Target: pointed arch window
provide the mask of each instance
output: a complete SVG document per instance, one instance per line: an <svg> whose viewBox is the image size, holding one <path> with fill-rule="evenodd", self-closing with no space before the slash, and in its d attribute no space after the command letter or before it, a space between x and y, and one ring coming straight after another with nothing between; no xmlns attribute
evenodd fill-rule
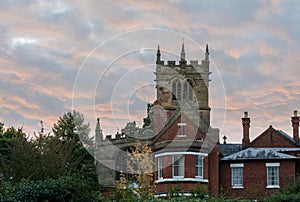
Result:
<svg viewBox="0 0 300 202"><path fill-rule="evenodd" d="M184 83L184 87L183 94L184 98L189 100L192 101L193 99L193 85L192 81L188 80L187 79Z"/></svg>
<svg viewBox="0 0 300 202"><path fill-rule="evenodd" d="M183 98L181 97L182 89L181 84L179 80L177 79L173 82L172 87L172 92L173 96L172 99L175 100L179 101Z"/></svg>

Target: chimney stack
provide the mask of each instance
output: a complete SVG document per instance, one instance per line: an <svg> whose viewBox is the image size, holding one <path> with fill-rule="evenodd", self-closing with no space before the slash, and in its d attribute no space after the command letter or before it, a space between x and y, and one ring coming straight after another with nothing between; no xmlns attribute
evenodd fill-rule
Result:
<svg viewBox="0 0 300 202"><path fill-rule="evenodd" d="M292 117L291 118L293 130L293 139L297 142L299 142L299 119L300 117L298 115L296 109L294 112L294 116Z"/></svg>
<svg viewBox="0 0 300 202"><path fill-rule="evenodd" d="M244 112L244 117L242 118L243 132L242 147L243 149L248 147L250 144L249 134L250 122L250 118L248 116L248 112Z"/></svg>

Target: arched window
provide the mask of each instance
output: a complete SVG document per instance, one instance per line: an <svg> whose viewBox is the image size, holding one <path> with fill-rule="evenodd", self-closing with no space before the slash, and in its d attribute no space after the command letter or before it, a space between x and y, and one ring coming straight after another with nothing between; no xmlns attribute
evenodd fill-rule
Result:
<svg viewBox="0 0 300 202"><path fill-rule="evenodd" d="M178 101L182 100L181 99L181 84L178 80L177 85L177 92L176 96Z"/></svg>
<svg viewBox="0 0 300 202"><path fill-rule="evenodd" d="M176 91L177 87L176 86L176 82L173 82L172 87L172 100L176 100Z"/></svg>
<svg viewBox="0 0 300 202"><path fill-rule="evenodd" d="M181 93L182 89L180 81L176 79L173 83L172 86L172 92L173 96L172 99L175 100L180 101L182 98Z"/></svg>
<svg viewBox="0 0 300 202"><path fill-rule="evenodd" d="M185 98L191 101L193 100L193 85L192 81L188 80L187 79L184 83L184 89L183 94L184 98Z"/></svg>

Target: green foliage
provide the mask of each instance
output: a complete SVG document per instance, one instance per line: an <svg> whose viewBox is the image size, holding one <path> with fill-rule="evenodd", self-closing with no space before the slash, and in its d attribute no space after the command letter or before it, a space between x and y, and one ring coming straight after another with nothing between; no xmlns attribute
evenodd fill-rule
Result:
<svg viewBox="0 0 300 202"><path fill-rule="evenodd" d="M29 142L27 138L23 136L19 136L16 138L11 135L11 139L7 141L6 150L5 155L1 156L0 166L1 170L4 174L4 177L8 177L14 180L21 180L22 178L26 178L31 179L38 171L37 163L39 159L39 153L33 143Z"/></svg>
<svg viewBox="0 0 300 202"><path fill-rule="evenodd" d="M123 202L135 201L139 199L138 198L135 194L135 192L130 186L127 179L124 176L122 172L121 174L120 181L121 182L117 183L117 186L113 196L111 199L112 200Z"/></svg>
<svg viewBox="0 0 300 202"><path fill-rule="evenodd" d="M100 195L96 187L91 186L87 181L77 177L78 176L62 176L57 179L49 179L33 181L27 180L23 180L15 184L9 182L5 182L0 184L0 201L33 201L31 202L38 201L87 201L85 202L94 201L100 201Z"/></svg>
<svg viewBox="0 0 300 202"><path fill-rule="evenodd" d="M151 114L150 116L151 109L154 105L155 104L148 103L147 106L147 117L143 119L143 123L144 122L142 127L144 128L150 125L151 123Z"/></svg>
<svg viewBox="0 0 300 202"><path fill-rule="evenodd" d="M26 136L24 132L23 133L22 128L16 129L13 127L7 128L9 129L4 130L4 124L2 123L0 123L0 157L8 157L10 152L9 151L9 147L11 147L15 141L16 141L21 138L25 138Z"/></svg>
<svg viewBox="0 0 300 202"><path fill-rule="evenodd" d="M19 181L23 178L33 180L44 179L49 177L56 178L62 175L66 172L71 172L77 169L79 165L82 161L84 157L84 155L75 154L74 148L72 145L65 143L54 137L48 137L42 140L29 141L27 137L19 137L18 139L11 141L7 149L9 155L0 157L1 160L0 163L1 172L3 172L5 178L8 178L15 182Z"/></svg>
<svg viewBox="0 0 300 202"><path fill-rule="evenodd" d="M208 189L206 185L202 185L199 183L198 183L191 189L192 197L195 198L199 199L203 199L207 197L208 197L207 189Z"/></svg>
<svg viewBox="0 0 300 202"><path fill-rule="evenodd" d="M71 165L71 163L77 162L76 159L79 160L79 156L81 159L76 166L76 170L80 170L83 177L90 179L90 182L97 183L97 174L93 156L94 147L94 143L92 139L89 135L90 130L89 125L84 122L84 118L82 114L76 111L72 111L64 114L63 116L59 118L58 122L54 125L52 130L56 138L57 138L70 148L72 148L72 155L74 160L68 161L67 165L72 167L76 165Z"/></svg>
<svg viewBox="0 0 300 202"><path fill-rule="evenodd" d="M70 142L71 141L81 145L90 146L92 146L93 143L91 138L89 138L89 133L90 131L89 124L85 124L84 121L83 115L76 111L72 111L74 112L69 112L64 114L63 116L59 118L58 122L54 125L52 130L55 136L61 139L61 140Z"/></svg>
<svg viewBox="0 0 300 202"><path fill-rule="evenodd" d="M53 127L54 136L45 136L41 135L35 139L29 139L21 129L16 129L12 127L4 130L4 124L0 122L0 170L4 175L3 180L0 184L0 201L96 201L100 201L100 194L98 190L98 184L96 170L93 157L84 146L89 146L93 149L93 144L89 135L89 125L84 123L83 116L79 113L74 111L73 113L68 113L59 119L58 123Z"/></svg>
<svg viewBox="0 0 300 202"><path fill-rule="evenodd" d="M277 202L283 202L288 201L286 202L295 201L300 201L300 176L298 176L295 181L295 182L292 183L285 188L281 190L277 193L276 194L269 197L261 201L270 202L268 201Z"/></svg>

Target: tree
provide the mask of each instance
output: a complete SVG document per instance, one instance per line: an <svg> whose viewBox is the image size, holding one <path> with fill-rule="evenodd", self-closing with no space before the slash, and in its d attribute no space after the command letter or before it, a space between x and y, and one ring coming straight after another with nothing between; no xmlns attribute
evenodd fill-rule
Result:
<svg viewBox="0 0 300 202"><path fill-rule="evenodd" d="M13 127L7 128L9 129L4 130L4 124L2 123L0 123L0 157L8 157L9 153L9 147L12 146L13 142L19 139L20 138L25 138L26 134L23 132L22 128L16 129Z"/></svg>
<svg viewBox="0 0 300 202"><path fill-rule="evenodd" d="M20 134L16 134L12 135L12 131L18 132L10 128L10 130L4 132L10 134L12 138L6 141L6 146L5 155L0 156L0 166L1 170L4 174L5 179L10 181L17 182L25 178L31 180L36 180L50 178L57 178L62 175L66 174L66 172L71 172L77 169L78 165L82 162L84 155L74 155L74 148L69 146L68 144L64 144L62 141L55 137L40 137L34 140L30 139L24 135L19 131Z"/></svg>
<svg viewBox="0 0 300 202"><path fill-rule="evenodd" d="M154 106L154 104L148 103L147 106L147 117L143 119L143 126L142 127L144 128L151 125L151 115L150 115L152 107Z"/></svg>
<svg viewBox="0 0 300 202"><path fill-rule="evenodd" d="M28 138L19 129L17 132L14 128L10 128L4 132L4 137L5 143L4 142L5 150L2 150L3 155L1 157L0 166L1 170L4 174L4 178L9 179L15 181L21 180L22 178L26 178L30 179L35 175L36 171L35 166L36 168L37 159L39 159L39 153L32 143L28 141Z"/></svg>
<svg viewBox="0 0 300 202"><path fill-rule="evenodd" d="M152 155L152 151L150 147L146 144L142 145L140 141L137 141L134 147L131 148L131 153L128 153L127 166L128 171L134 176L133 182L137 183L138 187L137 186L137 191L143 200L144 199L152 196L154 192L153 177L153 168L154 164Z"/></svg>
<svg viewBox="0 0 300 202"><path fill-rule="evenodd" d="M21 129L16 130L13 127L9 128L0 135L0 172L3 172L6 179L12 179L12 181L17 182L23 178L35 180L50 178L57 178L60 176L70 173L75 173L80 176L88 178L92 182L96 184L97 182L96 168L95 168L93 156L89 154L80 141L79 134L74 132L74 129L87 136L89 131L88 124L83 124L84 120L82 115L76 112L66 114L60 119L53 130L55 132L54 136L49 135L45 136L41 135L33 139L34 138L29 139Z"/></svg>
<svg viewBox="0 0 300 202"><path fill-rule="evenodd" d="M76 111L71 111L73 112L68 112L63 115L63 116L59 118L57 124L54 124L53 131L54 135L64 141L73 141L73 142L87 146L91 146L92 144L92 140L89 136L90 131L89 124L84 123L84 119L83 115Z"/></svg>
<svg viewBox="0 0 300 202"><path fill-rule="evenodd" d="M97 182L97 176L96 167L95 167L93 154L94 148L94 143L93 139L89 135L90 129L89 124L84 122L84 118L82 114L76 111L71 111L73 112L68 112L63 115L53 127L52 131L53 131L55 137L61 140L63 144L67 144L69 147L74 149L73 156L83 156L83 158L79 165L77 169L81 171L81 174L88 178L90 178L92 182Z"/></svg>

